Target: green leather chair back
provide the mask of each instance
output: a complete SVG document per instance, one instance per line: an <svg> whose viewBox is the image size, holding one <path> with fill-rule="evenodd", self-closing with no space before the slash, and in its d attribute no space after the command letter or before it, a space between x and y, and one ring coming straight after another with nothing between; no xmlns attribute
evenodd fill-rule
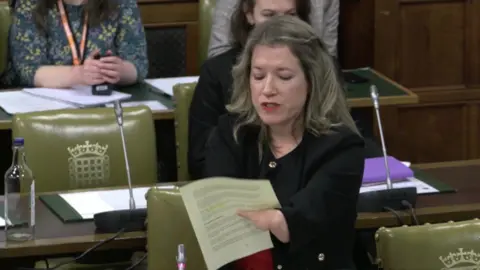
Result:
<svg viewBox="0 0 480 270"><path fill-rule="evenodd" d="M477 219L468 221L443 223L431 225L429 224L419 226L390 228L380 228L375 235L379 267L385 270L401 270L420 269L424 270L457 269L478 269L473 266L480 267L480 221Z"/></svg>
<svg viewBox="0 0 480 270"><path fill-rule="evenodd" d="M199 56L198 62L201 67L203 62L207 59L208 53L208 49L210 38L212 22L212 19L214 15L216 0L200 0L199 3L199 47L198 58Z"/></svg>
<svg viewBox="0 0 480 270"><path fill-rule="evenodd" d="M91 108L89 109L72 109L40 112L15 115L13 119L13 137L23 137L25 141L25 147L27 162L32 170L36 179L36 192L44 192L101 187L123 186L127 185L127 180L124 157L119 127L117 125L115 115L112 108ZM124 129L131 174L133 184L140 185L149 185L157 182L156 146L154 125L150 109L144 105L138 107L124 108Z"/></svg>
<svg viewBox="0 0 480 270"><path fill-rule="evenodd" d="M11 22L10 8L9 7L8 2L4 1L6 2L0 2L0 74L2 74L5 70L7 65L8 53L8 35Z"/></svg>
<svg viewBox="0 0 480 270"><path fill-rule="evenodd" d="M182 199L179 193L178 187L182 186L186 182L177 182L175 183L166 183L158 185L147 192L147 214L148 218L147 231L147 249L149 254L148 259L148 270L177 270L175 259L177 255L177 248L179 244L184 244L187 263L187 269L203 270L207 270L202 253Z"/></svg>
<svg viewBox="0 0 480 270"><path fill-rule="evenodd" d="M173 89L176 106L175 111L175 134L176 138L177 160L177 171L178 181L186 181L190 180L188 166L188 132L189 110L196 84L197 83L190 83L186 84L179 84L175 85Z"/></svg>

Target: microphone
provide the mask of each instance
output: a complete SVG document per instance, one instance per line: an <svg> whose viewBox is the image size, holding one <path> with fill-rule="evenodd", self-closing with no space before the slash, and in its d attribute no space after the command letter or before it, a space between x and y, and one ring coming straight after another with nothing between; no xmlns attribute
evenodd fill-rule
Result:
<svg viewBox="0 0 480 270"><path fill-rule="evenodd" d="M179 244L177 248L177 255L176 259L177 263L177 270L185 270L186 268L186 262L184 246L183 244Z"/></svg>
<svg viewBox="0 0 480 270"><path fill-rule="evenodd" d="M375 85L371 85L370 92L375 111L381 141L386 173L386 183L387 189L385 190L372 191L359 194L359 197L357 209L360 212L382 212L386 210L390 211L391 209L396 210L405 210L410 206L415 207L417 198L417 191L416 187L398 188L393 188L392 184L384 134L380 115L379 96L377 88Z"/></svg>
<svg viewBox="0 0 480 270"><path fill-rule="evenodd" d="M105 233L115 233L122 229L126 232L137 231L143 230L145 227L146 213L146 209L136 209L136 205L133 192L130 169L123 126L123 110L120 101L114 101L114 110L117 124L119 127L126 169L129 195L129 210L116 210L94 214L94 222L98 230Z"/></svg>
<svg viewBox="0 0 480 270"><path fill-rule="evenodd" d="M117 123L120 129L120 133L121 137L123 151L126 169L127 177L129 192L129 206L130 210L132 210L136 209L135 200L133 194L131 179L130 167L129 165L127 152L123 125L123 109L120 102L118 100L114 102L114 109L117 121Z"/></svg>
<svg viewBox="0 0 480 270"><path fill-rule="evenodd" d="M379 102L378 97L379 99L378 91L375 85L371 85L370 90L371 97L373 102L377 120L380 136L385 165L387 189L393 189L391 180L389 164L388 163L388 159L385 142L383 131L382 122L381 122L379 106Z"/></svg>

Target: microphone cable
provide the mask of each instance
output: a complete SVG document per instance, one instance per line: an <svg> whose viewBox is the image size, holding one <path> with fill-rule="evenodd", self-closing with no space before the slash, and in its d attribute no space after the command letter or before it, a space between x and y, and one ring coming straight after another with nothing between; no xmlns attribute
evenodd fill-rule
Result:
<svg viewBox="0 0 480 270"><path fill-rule="evenodd" d="M59 264L50 268L47 261L46 266L48 268L40 268L42 269L36 268L24 268L22 267L16 269L18 270L51 270L58 269L63 266L73 263L83 258L89 254L105 244L110 242L114 240L122 234L125 230L125 228L122 228L122 229L112 236L106 239L105 239L91 247L75 258Z"/></svg>
<svg viewBox="0 0 480 270"><path fill-rule="evenodd" d="M388 211L392 213L397 219L397 220L400 225L401 226L405 225L405 224L398 213L398 212L393 209L389 207L383 207L383 209Z"/></svg>
<svg viewBox="0 0 480 270"><path fill-rule="evenodd" d="M132 270L142 263L147 257L148 255L147 251L143 256L134 263L129 267L124 270Z"/></svg>
<svg viewBox="0 0 480 270"><path fill-rule="evenodd" d="M415 209L412 204L408 201L406 200L402 200L401 202L403 206L407 207L410 211L412 218L414 221L415 225L420 225L420 224L417 217Z"/></svg>

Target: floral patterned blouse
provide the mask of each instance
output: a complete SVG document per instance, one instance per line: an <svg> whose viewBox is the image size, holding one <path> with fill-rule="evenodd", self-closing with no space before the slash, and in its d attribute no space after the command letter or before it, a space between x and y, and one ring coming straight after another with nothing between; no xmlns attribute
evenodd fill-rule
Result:
<svg viewBox="0 0 480 270"><path fill-rule="evenodd" d="M71 50L61 22L61 18L56 5L48 14L46 35L42 35L37 29L33 16L33 12L38 0L19 0L15 9L12 26L10 30L9 45L11 64L9 72L13 74L19 85L33 86L34 76L39 67L45 65L73 65L73 60ZM97 49L103 54L110 50L122 59L133 63L137 69L138 79L141 80L146 77L148 70L148 63L145 34L136 0L118 0L117 12L112 13L107 20L95 27L88 27L87 44L84 55L87 56ZM65 3L65 7L70 23L71 30L74 33L78 48L82 37L84 10L84 5L71 5ZM6 75L11 79L12 74Z"/></svg>

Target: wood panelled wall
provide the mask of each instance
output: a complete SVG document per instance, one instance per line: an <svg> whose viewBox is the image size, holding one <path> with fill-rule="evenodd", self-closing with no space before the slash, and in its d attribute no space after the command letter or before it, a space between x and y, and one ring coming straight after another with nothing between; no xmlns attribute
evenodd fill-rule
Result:
<svg viewBox="0 0 480 270"><path fill-rule="evenodd" d="M421 103L414 105L381 108L389 152L401 159L416 162L428 162L480 158L480 108L480 0L340 0L341 6L339 37L339 55L341 64L345 68L371 66L417 93ZM138 0L147 33L151 66L151 77L176 75L177 76L198 74L197 52L198 44L198 0Z"/></svg>
<svg viewBox="0 0 480 270"><path fill-rule="evenodd" d="M401 158L408 158L413 161L436 161L480 158L480 147L478 143L480 136L480 5L479 0L378 0L374 2L374 67L417 93L420 98L420 104L385 109L385 120L388 132L386 136L391 143L390 150Z"/></svg>

